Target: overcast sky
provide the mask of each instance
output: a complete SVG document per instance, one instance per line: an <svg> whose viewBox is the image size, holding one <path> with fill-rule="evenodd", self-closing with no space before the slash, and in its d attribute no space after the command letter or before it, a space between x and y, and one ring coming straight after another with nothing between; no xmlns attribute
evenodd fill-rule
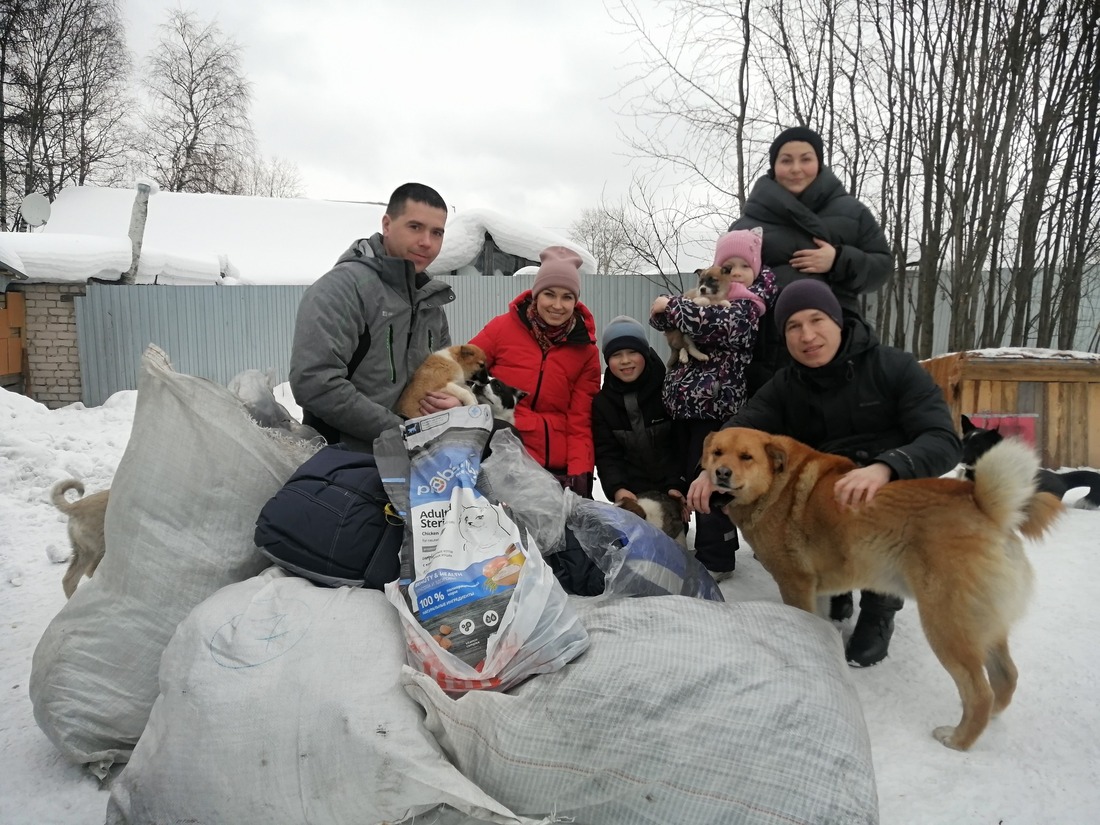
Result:
<svg viewBox="0 0 1100 825"><path fill-rule="evenodd" d="M385 200L396 185L413 179L435 187L456 208L487 207L563 233L584 208L596 206L605 191L613 201L628 188L632 162L618 130L631 124L617 113L617 93L630 75L632 39L620 30L599 0L533 3L498 0L458 3L448 0L358 0L238 0L188 0L181 5L218 26L242 46L243 66L253 90L252 122L263 154L291 160L299 169L307 198ZM128 44L139 66L155 43L170 4L146 0L123 0L121 8Z"/></svg>

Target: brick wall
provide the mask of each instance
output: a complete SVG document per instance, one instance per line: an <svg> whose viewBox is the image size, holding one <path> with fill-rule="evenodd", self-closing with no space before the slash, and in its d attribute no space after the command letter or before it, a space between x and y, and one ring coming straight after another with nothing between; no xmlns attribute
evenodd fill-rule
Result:
<svg viewBox="0 0 1100 825"><path fill-rule="evenodd" d="M21 284L20 289L25 299L27 372L25 390L28 396L50 408L54 409L82 400L82 388L77 341L77 327L73 297L85 294L86 284Z"/></svg>

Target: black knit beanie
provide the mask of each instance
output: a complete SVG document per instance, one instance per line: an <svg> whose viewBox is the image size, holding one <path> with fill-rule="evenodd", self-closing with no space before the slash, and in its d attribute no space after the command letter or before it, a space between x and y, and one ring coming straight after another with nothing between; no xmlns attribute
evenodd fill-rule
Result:
<svg viewBox="0 0 1100 825"><path fill-rule="evenodd" d="M795 141L802 141L810 144L815 153L820 167L824 166L823 153L823 142L821 136L816 132L806 127L794 127L784 130L773 142L769 150L769 158L770 162L769 169L773 172L778 155L783 145Z"/></svg>
<svg viewBox="0 0 1100 825"><path fill-rule="evenodd" d="M776 327L780 334L784 334L787 323L792 315L802 310L816 309L822 312L843 328L843 314L838 300L828 285L821 280L810 278L795 281L782 289L773 310L775 318Z"/></svg>

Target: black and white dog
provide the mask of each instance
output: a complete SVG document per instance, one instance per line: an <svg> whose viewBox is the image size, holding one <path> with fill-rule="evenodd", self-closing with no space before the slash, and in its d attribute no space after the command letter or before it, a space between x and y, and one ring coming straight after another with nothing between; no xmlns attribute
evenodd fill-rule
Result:
<svg viewBox="0 0 1100 825"><path fill-rule="evenodd" d="M487 381L480 381L472 384L471 389L478 403L490 405L495 420L503 421L514 426L515 420L515 410L520 401L527 396L527 392L513 387L494 377L489 377Z"/></svg>
<svg viewBox="0 0 1100 825"><path fill-rule="evenodd" d="M683 520L681 502L666 493L654 491L640 494L634 499L626 499L619 502L618 506L633 513L663 532L679 544L684 551L688 553L686 526Z"/></svg>
<svg viewBox="0 0 1100 825"><path fill-rule="evenodd" d="M1081 487L1088 488L1088 493L1077 501L1075 506L1080 509L1100 509L1100 473L1088 470L1067 471L1058 473L1045 469L1040 469L1037 478L1039 492L1051 493L1061 499L1070 490ZM988 429L975 426L966 415L962 415L962 463L967 479L973 480L973 467L977 459L1004 438L997 428Z"/></svg>

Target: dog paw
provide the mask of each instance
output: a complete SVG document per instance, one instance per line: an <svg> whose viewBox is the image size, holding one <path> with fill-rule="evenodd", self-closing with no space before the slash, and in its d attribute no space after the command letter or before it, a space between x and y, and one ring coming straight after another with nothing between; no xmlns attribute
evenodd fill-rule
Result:
<svg viewBox="0 0 1100 825"><path fill-rule="evenodd" d="M49 561L55 564L59 564L64 563L70 560L72 556L72 551L67 547L60 545L51 543L46 548L46 553Z"/></svg>
<svg viewBox="0 0 1100 825"><path fill-rule="evenodd" d="M942 744L949 748L957 750L963 750L954 743L954 737L956 730L956 726L941 726L933 729L933 736Z"/></svg>

